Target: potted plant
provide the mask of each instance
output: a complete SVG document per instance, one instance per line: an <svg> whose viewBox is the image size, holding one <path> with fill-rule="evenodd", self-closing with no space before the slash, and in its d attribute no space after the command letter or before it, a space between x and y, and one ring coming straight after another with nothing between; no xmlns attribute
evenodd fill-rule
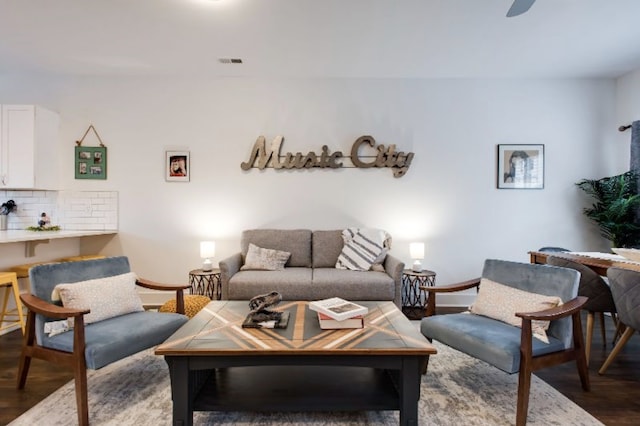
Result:
<svg viewBox="0 0 640 426"><path fill-rule="evenodd" d="M593 180L585 178L576 184L576 185L596 200L592 207L584 208L583 213L599 226L601 235L612 242L613 247L635 247L640 245L640 224L638 220L638 209L640 205L640 194L638 194L638 174L631 171L622 174Z"/></svg>
<svg viewBox="0 0 640 426"><path fill-rule="evenodd" d="M9 200L0 206L0 230L7 230L7 217L9 213L16 210L17 206L14 200Z"/></svg>

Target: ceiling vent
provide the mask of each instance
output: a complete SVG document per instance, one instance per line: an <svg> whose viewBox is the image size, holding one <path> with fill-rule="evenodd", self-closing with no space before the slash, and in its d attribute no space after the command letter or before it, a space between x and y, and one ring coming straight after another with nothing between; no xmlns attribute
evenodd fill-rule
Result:
<svg viewBox="0 0 640 426"><path fill-rule="evenodd" d="M227 64L241 64L243 63L242 59L238 58L220 58L219 61L220 63Z"/></svg>

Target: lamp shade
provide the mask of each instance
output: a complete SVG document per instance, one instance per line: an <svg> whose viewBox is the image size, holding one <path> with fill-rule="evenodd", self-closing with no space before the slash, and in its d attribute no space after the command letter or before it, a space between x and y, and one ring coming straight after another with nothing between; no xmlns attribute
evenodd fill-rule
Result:
<svg viewBox="0 0 640 426"><path fill-rule="evenodd" d="M211 258L215 256L215 242L211 241L204 241L200 243L200 257L204 259L205 258Z"/></svg>
<svg viewBox="0 0 640 426"><path fill-rule="evenodd" d="M425 247L424 243L418 242L413 242L415 243L410 243L409 252L410 250L410 255L412 259L424 259Z"/></svg>

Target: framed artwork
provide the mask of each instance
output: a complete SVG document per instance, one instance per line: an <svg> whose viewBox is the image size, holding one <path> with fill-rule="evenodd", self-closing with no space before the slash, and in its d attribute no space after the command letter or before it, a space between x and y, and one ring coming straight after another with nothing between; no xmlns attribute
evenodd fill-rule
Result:
<svg viewBox="0 0 640 426"><path fill-rule="evenodd" d="M107 180L107 148L104 146L93 147L77 146L75 148L75 179L96 179Z"/></svg>
<svg viewBox="0 0 640 426"><path fill-rule="evenodd" d="M497 187L501 189L544 189L544 145L530 145L518 144L512 145L500 144L498 148L497 173Z"/></svg>
<svg viewBox="0 0 640 426"><path fill-rule="evenodd" d="M189 182L190 178L190 155L189 151L165 151L165 181Z"/></svg>

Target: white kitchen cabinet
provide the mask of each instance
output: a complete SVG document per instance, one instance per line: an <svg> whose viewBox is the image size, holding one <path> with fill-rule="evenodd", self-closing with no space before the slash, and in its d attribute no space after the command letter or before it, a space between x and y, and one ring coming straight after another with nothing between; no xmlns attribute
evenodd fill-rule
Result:
<svg viewBox="0 0 640 426"><path fill-rule="evenodd" d="M54 190L58 189L58 142L59 118L58 114L41 107L33 105L1 105L0 132L0 189L42 189Z"/></svg>

